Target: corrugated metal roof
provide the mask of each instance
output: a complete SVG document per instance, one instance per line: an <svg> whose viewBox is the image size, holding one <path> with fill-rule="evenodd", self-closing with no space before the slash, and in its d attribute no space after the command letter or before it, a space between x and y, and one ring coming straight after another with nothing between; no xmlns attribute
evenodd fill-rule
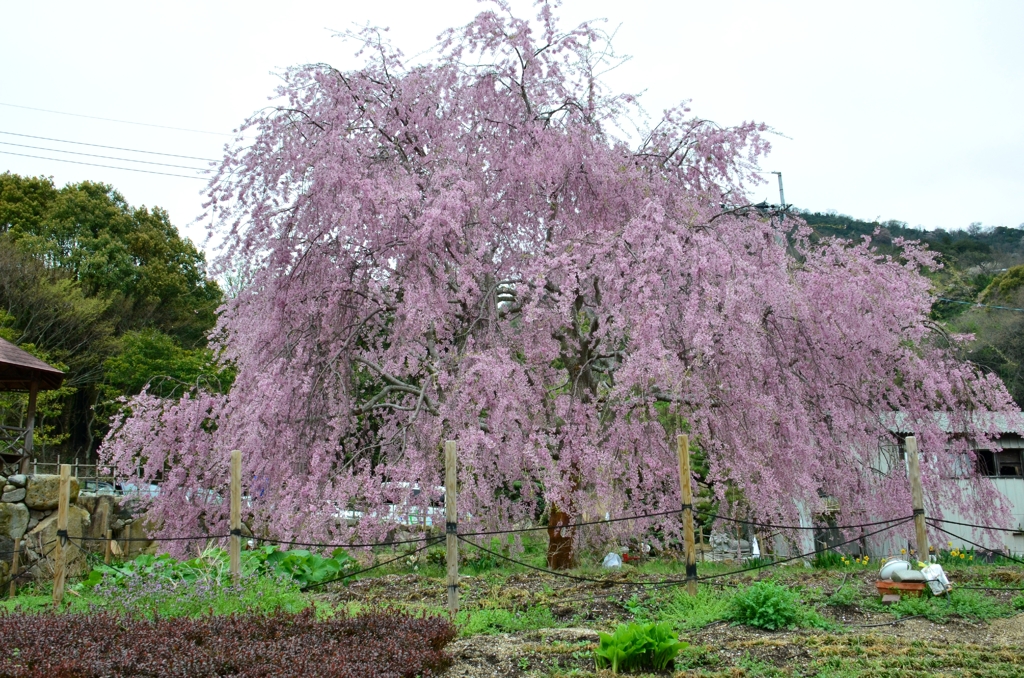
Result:
<svg viewBox="0 0 1024 678"><path fill-rule="evenodd" d="M0 391L27 391L33 381L38 383L39 390L50 390L59 388L64 378L64 373L0 337Z"/></svg>
<svg viewBox="0 0 1024 678"><path fill-rule="evenodd" d="M932 419L931 425L937 425L942 431L952 434L961 433L968 427L964 426L968 420L976 427L995 433L1024 435L1024 412L986 412L976 411L971 413L963 412L952 414L947 412L930 412ZM912 433L921 426L906 412L890 412L881 415L889 430L898 433Z"/></svg>

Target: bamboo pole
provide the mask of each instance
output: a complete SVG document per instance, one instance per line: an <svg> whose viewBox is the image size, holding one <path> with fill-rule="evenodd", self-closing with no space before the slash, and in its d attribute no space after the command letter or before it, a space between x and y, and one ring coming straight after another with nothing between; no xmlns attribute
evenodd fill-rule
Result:
<svg viewBox="0 0 1024 678"><path fill-rule="evenodd" d="M687 591L692 597L697 595L697 572L693 523L692 493L689 444L688 434L680 434L677 438L677 447L679 467L679 478L682 500L683 531L685 552Z"/></svg>
<svg viewBox="0 0 1024 678"><path fill-rule="evenodd" d="M231 454L230 489L230 525L231 535L229 539L230 561L230 574L236 582L240 577L241 524L241 454L240 450L233 450Z"/></svg>
<svg viewBox="0 0 1024 678"><path fill-rule="evenodd" d="M918 556L919 560L927 562L929 554L926 527L922 484L918 448L915 436L908 436L905 441L911 487L912 501Z"/></svg>
<svg viewBox="0 0 1024 678"><path fill-rule="evenodd" d="M67 549L68 510L69 506L71 465L67 464L61 464L60 469L57 522L57 537L55 546L53 599L54 606L59 606L63 598L66 573Z"/></svg>
<svg viewBox="0 0 1024 678"><path fill-rule="evenodd" d="M458 612L459 604L458 540L457 531L457 453L456 442L448 439L445 443L445 504L446 526L446 548L448 609L451 614Z"/></svg>
<svg viewBox="0 0 1024 678"><path fill-rule="evenodd" d="M13 599L15 597L17 588L17 580L19 564L20 549L21 537L15 539L14 544L14 550L12 558L11 573L11 577L9 591L9 597Z"/></svg>

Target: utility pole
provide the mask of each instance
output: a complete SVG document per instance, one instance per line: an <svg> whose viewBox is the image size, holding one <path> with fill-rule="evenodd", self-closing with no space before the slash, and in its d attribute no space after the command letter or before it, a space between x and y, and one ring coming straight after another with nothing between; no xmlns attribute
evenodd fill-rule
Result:
<svg viewBox="0 0 1024 678"><path fill-rule="evenodd" d="M777 175L778 179L779 192L780 196L780 208L784 210L786 206L784 195L782 175L781 171L774 171L770 173Z"/></svg>

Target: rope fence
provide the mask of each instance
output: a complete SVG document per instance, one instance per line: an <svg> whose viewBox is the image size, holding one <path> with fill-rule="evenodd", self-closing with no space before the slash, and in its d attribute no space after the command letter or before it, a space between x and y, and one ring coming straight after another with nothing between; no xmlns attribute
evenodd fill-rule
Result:
<svg viewBox="0 0 1024 678"><path fill-rule="evenodd" d="M348 580L407 558L445 541L448 572L449 610L458 610L458 544L463 544L480 552L523 568L579 583L621 590L621 587L652 588L686 585L691 595L696 595L696 583L720 586L732 586L722 580L815 557L886 532L914 523L921 555L928 553L926 526L990 553L998 553L944 529L940 523L982 530L1015 531L999 527L925 517L920 486L919 468L910 469L914 511L908 516L841 525L787 525L740 518L694 508L690 491L689 452L688 436L680 435L679 439L680 485L683 502L679 509L633 514L594 520L580 520L563 524L516 527L505 529L460 531L456 512L457 478L454 440L446 442L445 531L441 536L427 534L414 538L361 543L298 541L243 534L241 518L241 454L235 450L231 455L230 531L226 533L173 537L124 537L116 542L204 542L228 540L231 576L237 581L240 576L240 555L242 540L290 548L297 547L322 550L393 547L416 545L415 549L357 570L301 587L302 592L317 589L339 581ZM631 580L573 574L559 567L541 567L510 556L480 543L474 538L513 535L555 529L571 546L580 536L575 530L630 521L640 521L681 515L686 569L686 578ZM760 559L750 566L727 572L697 575L693 529L696 515L705 526L719 521L752 527L756 530L796 531L861 531L858 535L838 543L822 543L812 550L780 558ZM106 537L68 536L67 523L70 465L62 465L56 543L44 557L61 545L55 564L54 598L56 603L63 592L64 547L69 545L86 554L86 542L107 542L107 565L114 541L109 530ZM916 468L916 442L911 436L908 440L908 451ZM1010 587L972 587L981 590L1024 590ZM1024 565L1024 560L999 553L1008 560ZM24 575L12 567L12 581Z"/></svg>

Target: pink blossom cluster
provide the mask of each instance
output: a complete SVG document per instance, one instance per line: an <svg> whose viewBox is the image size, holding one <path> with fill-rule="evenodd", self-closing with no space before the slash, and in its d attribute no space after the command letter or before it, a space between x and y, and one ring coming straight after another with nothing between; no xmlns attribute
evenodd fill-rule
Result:
<svg viewBox="0 0 1024 678"><path fill-rule="evenodd" d="M722 127L691 115L685 106L666 112L636 143L616 134L633 116L635 97L607 92L597 77L606 54L604 36L591 25L563 31L544 2L536 22L511 18L501 3L464 28L443 34L433 59L409 64L373 30L358 35L366 65L346 73L318 63L287 71L277 107L251 118L242 130L256 140L237 144L211 184L208 217L227 242L219 266L243 284L224 309L214 337L224 361L236 366L238 377L227 395L197 391L172 402L141 394L104 444L105 459L118 468L131 469L141 457L147 476L163 478L153 509L167 536L226 531L229 450L243 450L247 523L271 537L331 540L381 538L408 508L423 516L435 487L443 484L443 440L459 441L459 516L464 530L523 525L554 504L577 518L663 511L680 507L674 433L681 423L710 462L707 482L718 497L737 487L749 515L768 522L797 522L801 505L817 511L825 495L839 500L840 522L910 515L910 494L904 470L880 466L879 443L889 441L895 412L912 425L924 452L929 515L956 508L996 524L1003 520L995 492L982 482L969 494L947 481L970 440L996 437L995 413L1013 409L1003 384L959 359L957 345L929 320L929 281L919 273L935 259L915 243L898 242L899 256L882 256L869 242L815 241L799 220L751 208L746 191L768 146L761 123ZM951 442L933 413L948 412L965 434ZM671 516L656 522L672 535L680 521Z"/></svg>

